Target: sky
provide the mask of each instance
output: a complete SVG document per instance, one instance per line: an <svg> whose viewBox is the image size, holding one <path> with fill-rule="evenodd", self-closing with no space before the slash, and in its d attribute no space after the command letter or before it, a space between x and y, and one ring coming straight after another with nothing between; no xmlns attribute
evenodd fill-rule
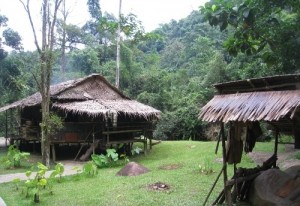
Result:
<svg viewBox="0 0 300 206"><path fill-rule="evenodd" d="M172 19L177 20L184 18L190 14L194 10L198 10L200 6L204 4L207 0L122 0L122 14L134 13L142 23L146 31L147 32L151 31L158 27L161 24L170 22ZM22 5L18 0L0 0L0 14L4 15L9 18L8 26L16 31L21 35L23 46L25 50L34 50L35 48L32 36L32 33L28 18ZM90 18L86 4L87 0L67 0L67 8L71 11L67 23L71 23L76 25L81 26ZM117 17L119 5L119 0L100 0L100 4L102 12L112 13ZM31 0L34 20L36 25L39 25L40 19L40 4L41 0Z"/></svg>

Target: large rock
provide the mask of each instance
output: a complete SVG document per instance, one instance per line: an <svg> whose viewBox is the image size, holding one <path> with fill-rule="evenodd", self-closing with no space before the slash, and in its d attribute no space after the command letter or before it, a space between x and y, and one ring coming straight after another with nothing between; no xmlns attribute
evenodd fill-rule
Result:
<svg viewBox="0 0 300 206"><path fill-rule="evenodd" d="M149 169L135 162L130 162L120 170L116 175L121 176L135 176L140 175L146 173L150 171Z"/></svg>
<svg viewBox="0 0 300 206"><path fill-rule="evenodd" d="M293 169L293 174L292 172L289 174L278 169L270 169L265 171L254 180L250 191L249 198L251 204L257 206L275 206L273 205L282 206L300 206L300 181L297 175L300 174L300 167L298 168L298 173L296 171L297 169Z"/></svg>

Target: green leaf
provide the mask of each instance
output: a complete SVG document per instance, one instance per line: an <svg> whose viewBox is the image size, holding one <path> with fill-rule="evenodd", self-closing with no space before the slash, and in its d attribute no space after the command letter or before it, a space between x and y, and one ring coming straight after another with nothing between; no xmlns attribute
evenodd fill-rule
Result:
<svg viewBox="0 0 300 206"><path fill-rule="evenodd" d="M41 163L39 161L37 164L38 169L43 170L48 170L48 167L47 167Z"/></svg>
<svg viewBox="0 0 300 206"><path fill-rule="evenodd" d="M215 12L215 10L217 7L214 3L211 8L213 12L214 10Z"/></svg>
<svg viewBox="0 0 300 206"><path fill-rule="evenodd" d="M30 177L32 173L32 171L26 171L25 175L28 177Z"/></svg>
<svg viewBox="0 0 300 206"><path fill-rule="evenodd" d="M38 185L42 186L46 186L47 184L47 179L45 178L43 178L39 180Z"/></svg>

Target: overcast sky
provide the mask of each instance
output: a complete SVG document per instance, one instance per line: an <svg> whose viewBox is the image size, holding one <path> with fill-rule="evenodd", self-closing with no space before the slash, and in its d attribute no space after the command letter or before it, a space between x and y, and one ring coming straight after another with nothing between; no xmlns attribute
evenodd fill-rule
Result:
<svg viewBox="0 0 300 206"><path fill-rule="evenodd" d="M163 23L167 23L172 19L178 20L187 16L194 10L198 10L200 5L202 5L208 0L122 0L122 13L127 14L131 12L137 15L138 19L142 21L142 24L147 32L148 32L156 28ZM0 14L7 16L9 18L8 25L10 27L19 33L22 37L25 50L30 50L35 49L32 37L31 29L28 18L19 0L0 0ZM86 4L87 0L67 0L68 6L67 6L71 11L68 22L80 26L84 24L89 17ZM114 13L116 17L118 12L119 0L100 0L100 4L102 12ZM40 9L39 5L40 5L41 0L32 0L32 7L35 12L34 16L37 23L40 19L39 13Z"/></svg>

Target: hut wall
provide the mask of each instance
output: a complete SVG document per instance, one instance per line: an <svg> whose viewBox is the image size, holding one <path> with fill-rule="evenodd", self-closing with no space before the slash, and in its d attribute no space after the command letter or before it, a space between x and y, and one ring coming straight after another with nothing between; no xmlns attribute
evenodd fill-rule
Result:
<svg viewBox="0 0 300 206"><path fill-rule="evenodd" d="M93 141L93 137L96 139L102 139L103 122L102 118L93 118L83 114L82 115L78 114L66 113L68 114L59 113L59 115L63 118L64 122L64 125L62 129L57 132L53 135L52 134L51 141L54 143L66 143L87 142L91 142Z"/></svg>
<svg viewBox="0 0 300 206"><path fill-rule="evenodd" d="M34 106L32 107L26 107L21 110L21 125L24 124L28 123L28 121L31 121L31 124L37 126L38 126L42 119L41 108L42 107Z"/></svg>
<svg viewBox="0 0 300 206"><path fill-rule="evenodd" d="M40 130L39 123L40 123L42 118L40 110L41 110L41 108L37 106L32 106L34 107L26 107L21 110L21 115L20 134L20 138L24 139L28 141L34 140L35 141L40 139Z"/></svg>

